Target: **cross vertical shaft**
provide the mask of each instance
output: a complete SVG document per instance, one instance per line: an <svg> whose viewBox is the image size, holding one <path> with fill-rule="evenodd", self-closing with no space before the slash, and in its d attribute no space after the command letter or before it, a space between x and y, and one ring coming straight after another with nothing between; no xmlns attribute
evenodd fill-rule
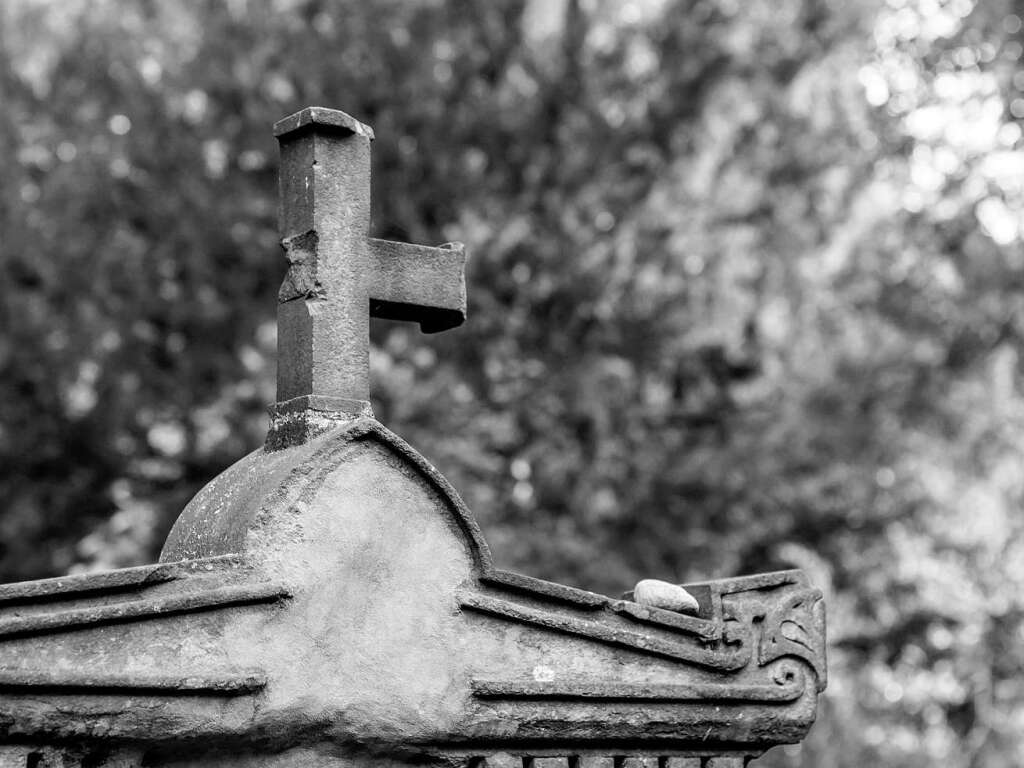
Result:
<svg viewBox="0 0 1024 768"><path fill-rule="evenodd" d="M280 211L282 242L291 266L278 298L278 402L306 396L342 409L369 401L369 322L367 280L369 247L367 241L370 222L370 129L338 111L308 109L274 126L281 146Z"/></svg>
<svg viewBox="0 0 1024 768"><path fill-rule="evenodd" d="M277 123L274 130L281 147L280 216L283 249L290 265L278 295L278 349L277 402L272 407L267 446L276 449L299 444L340 421L372 414L369 399L369 317L416 322L428 334L460 326L466 314L465 251L459 242L432 247L370 239L370 145L374 132L343 112L311 106Z"/></svg>

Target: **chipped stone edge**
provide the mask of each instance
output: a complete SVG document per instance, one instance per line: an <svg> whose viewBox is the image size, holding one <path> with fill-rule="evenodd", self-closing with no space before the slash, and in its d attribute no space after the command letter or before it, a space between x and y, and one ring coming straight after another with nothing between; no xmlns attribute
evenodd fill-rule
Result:
<svg viewBox="0 0 1024 768"><path fill-rule="evenodd" d="M0 641L44 634L62 633L96 625L118 624L166 616L244 605L276 602L291 596L290 588L282 584L272 583L256 583L235 585L153 598L149 597L110 604L73 608L26 615L18 614L0 618Z"/></svg>
<svg viewBox="0 0 1024 768"><path fill-rule="evenodd" d="M531 595L537 595L561 602L565 602L577 607L596 610L606 606L613 600L603 595L510 571L495 570L480 576L481 583L501 587Z"/></svg>
<svg viewBox="0 0 1024 768"><path fill-rule="evenodd" d="M290 138L301 131L312 130L314 125L331 130L338 130L365 137L372 141L374 137L374 133L371 127L357 120L346 113L339 110L322 107L307 107L276 122L273 127L274 136L280 141Z"/></svg>
<svg viewBox="0 0 1024 768"><path fill-rule="evenodd" d="M0 609L7 605L26 602L66 600L96 593L108 594L153 586L199 573L205 573L249 567L246 557L234 554L213 557L153 564L123 569L10 583L0 585Z"/></svg>
<svg viewBox="0 0 1024 768"><path fill-rule="evenodd" d="M598 620L588 620L571 617L464 590L458 594L460 608L523 624L529 624L572 635L583 637L598 643L624 648L644 654L692 664L720 671L735 671L747 665L752 654L750 648L721 651L674 640L667 640L618 627Z"/></svg>
<svg viewBox="0 0 1024 768"><path fill-rule="evenodd" d="M494 699L622 701L704 702L709 701L732 702L766 702L781 703L795 701L802 696L806 688L806 673L800 663L783 661L773 672L774 684L704 683L642 684L605 683L592 681L580 681L573 683L539 682L535 681L474 679L471 688L475 697L483 699Z"/></svg>
<svg viewBox="0 0 1024 768"><path fill-rule="evenodd" d="M260 670L241 670L229 674L168 675L144 676L121 674L97 674L49 669L20 669L0 668L0 690L30 692L35 695L42 693L65 694L78 692L95 693L125 693L163 695L198 695L231 696L252 694L266 687L267 683L266 675Z"/></svg>

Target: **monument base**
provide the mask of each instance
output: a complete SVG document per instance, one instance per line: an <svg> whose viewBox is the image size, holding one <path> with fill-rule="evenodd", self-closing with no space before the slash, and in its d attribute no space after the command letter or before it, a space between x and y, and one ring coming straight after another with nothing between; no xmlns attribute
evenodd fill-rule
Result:
<svg viewBox="0 0 1024 768"><path fill-rule="evenodd" d="M266 451L276 451L305 443L317 436L347 422L360 418L373 418L372 406L368 401L307 395L276 403L268 408L270 423L265 444Z"/></svg>

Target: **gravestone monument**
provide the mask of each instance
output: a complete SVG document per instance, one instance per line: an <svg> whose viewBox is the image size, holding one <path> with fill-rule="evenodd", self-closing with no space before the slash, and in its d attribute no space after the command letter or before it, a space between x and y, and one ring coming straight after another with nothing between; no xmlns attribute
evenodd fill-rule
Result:
<svg viewBox="0 0 1024 768"><path fill-rule="evenodd" d="M422 456L372 418L368 390L368 323L371 316L418 322L426 333L454 328L465 319L464 250L458 243L434 248L369 239L371 130L342 112L310 107L278 123L282 241L289 267L280 292L278 396L265 445L214 479L181 512L156 565L0 586L0 768L260 767L264 768L440 765L461 768L738 768L774 745L799 741L811 726L825 679L822 595L797 570L684 585L693 602L672 611L632 596L609 597L496 569L478 526L454 489Z"/></svg>

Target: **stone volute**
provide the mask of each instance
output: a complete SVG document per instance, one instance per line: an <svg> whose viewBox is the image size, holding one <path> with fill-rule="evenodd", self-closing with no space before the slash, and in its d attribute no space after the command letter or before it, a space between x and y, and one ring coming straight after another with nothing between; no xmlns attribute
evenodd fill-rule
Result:
<svg viewBox="0 0 1024 768"><path fill-rule="evenodd" d="M688 600L663 587L644 586L654 597L609 597L496 569L478 526L454 489L427 461L373 418L368 393L368 323L371 316L418 322L427 333L453 328L465 319L464 249L458 243L431 248L369 238L369 155L372 130L340 111L310 107L278 123L282 241L290 267L279 294L279 391L266 444L211 481L183 510L154 566L0 586L0 768L183 766L344 766L416 764L580 768L584 765L737 768L774 745L800 741L811 726L826 679L822 595L797 570L684 585Z"/></svg>

